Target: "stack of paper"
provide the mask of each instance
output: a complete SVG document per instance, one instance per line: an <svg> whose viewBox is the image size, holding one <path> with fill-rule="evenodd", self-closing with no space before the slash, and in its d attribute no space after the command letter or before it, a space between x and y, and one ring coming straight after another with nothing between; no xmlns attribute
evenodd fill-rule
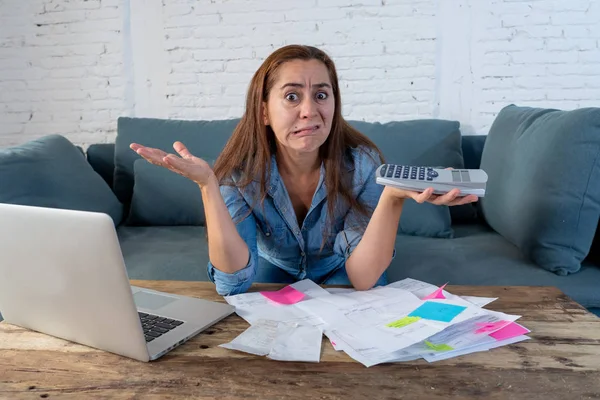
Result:
<svg viewBox="0 0 600 400"><path fill-rule="evenodd" d="M324 289L309 280L300 281L275 292L257 292L225 297L226 301L236 308L236 313L252 325L233 341L220 346L227 348L265 356L278 360L319 362L320 357L322 334L326 335L335 350L344 352L367 367L382 363L407 361L422 358L431 362L490 349L528 339L529 330L515 322L520 316L501 313L481 308L497 299L489 298L456 296L437 286L411 279L407 279L367 291L356 291L352 289Z"/></svg>

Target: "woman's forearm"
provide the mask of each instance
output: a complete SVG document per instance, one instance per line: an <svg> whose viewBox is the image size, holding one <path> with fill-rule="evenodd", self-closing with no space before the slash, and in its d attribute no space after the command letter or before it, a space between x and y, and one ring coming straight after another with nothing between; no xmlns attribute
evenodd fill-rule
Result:
<svg viewBox="0 0 600 400"><path fill-rule="evenodd" d="M226 273L233 273L244 268L248 264L249 256L249 250L247 245L238 233L238 232L226 206L220 191L217 179L215 177L201 188L202 197L206 219L206 226L208 237L208 242L209 258L212 265L216 268Z"/></svg>
<svg viewBox="0 0 600 400"><path fill-rule="evenodd" d="M392 259L398 227L404 203L404 199L386 195L385 189L374 211L369 223L361 240L346 262L346 269L351 283L358 290L367 290L374 286L377 281L388 267Z"/></svg>

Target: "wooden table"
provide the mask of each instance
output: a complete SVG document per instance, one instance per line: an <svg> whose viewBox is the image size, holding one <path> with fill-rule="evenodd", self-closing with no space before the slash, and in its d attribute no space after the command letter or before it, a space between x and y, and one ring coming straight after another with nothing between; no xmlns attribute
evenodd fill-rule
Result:
<svg viewBox="0 0 600 400"><path fill-rule="evenodd" d="M150 363L143 363L19 328L0 322L0 398L17 399L61 398L164 399L179 397L207 399L380 399L403 398L435 399L439 398L524 399L571 399L600 398L600 319L570 299L557 289L545 287L480 287L450 286L446 289L455 294L500 298L486 308L524 316L518 321L532 330L531 340L481 353L477 353L431 364L423 360L407 363L386 364L367 368L340 352L335 352L325 337L320 363L303 363L281 362L221 348L217 345L230 341L248 327L247 323L236 315L232 315L160 359ZM204 282L153 281L131 281L134 285L218 301L224 300L215 293L213 284ZM253 289L276 289L281 285L255 285Z"/></svg>

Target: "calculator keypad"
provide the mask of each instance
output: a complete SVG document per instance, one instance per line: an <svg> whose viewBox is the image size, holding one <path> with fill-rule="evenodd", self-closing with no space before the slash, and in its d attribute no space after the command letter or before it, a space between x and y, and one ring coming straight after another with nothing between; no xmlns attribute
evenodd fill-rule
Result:
<svg viewBox="0 0 600 400"><path fill-rule="evenodd" d="M381 167L380 173L381 177L401 179L405 179L425 181L431 181L439 175L432 167L423 167L409 166L390 164L386 164Z"/></svg>

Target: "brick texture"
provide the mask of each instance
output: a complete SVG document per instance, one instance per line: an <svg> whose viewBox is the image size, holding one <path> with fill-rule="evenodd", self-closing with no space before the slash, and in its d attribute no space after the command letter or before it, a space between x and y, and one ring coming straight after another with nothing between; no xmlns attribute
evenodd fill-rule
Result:
<svg viewBox="0 0 600 400"><path fill-rule="evenodd" d="M512 103L525 106L571 109L583 107L600 106L600 3L596 1L568 0L507 1L491 0L488 12L483 19L483 33L475 50L476 57L473 63L475 85L473 105L475 109L473 123L482 133L486 133L501 107Z"/></svg>
<svg viewBox="0 0 600 400"><path fill-rule="evenodd" d="M108 141L114 139L115 119L125 112L122 36L123 16L121 2L116 0L61 1L43 0L7 0L0 3L0 122L0 146L8 146L48 134L59 133L80 144Z"/></svg>
<svg viewBox="0 0 600 400"><path fill-rule="evenodd" d="M248 82L264 58L277 47L293 43L311 44L325 49L337 64L341 84L344 114L347 118L380 121L435 117L460 120L472 133L485 134L500 108L509 103L568 109L597 105L600 98L600 4L592 0L454 0L452 13L442 12L441 0L320 0L267 2L255 0L214 0L203 2L184 0L4 0L0 5L0 148L52 133L63 134L78 144L113 141L118 115L152 116L160 108L160 117L191 119L217 119L241 116ZM452 59L447 46L459 46L462 72L456 75L442 73ZM130 23L132 14L138 17L150 7L155 7L151 24ZM148 29L163 41L136 52ZM469 22L464 40L458 35L447 36L457 20ZM462 98L460 112L439 102L451 102L454 97L438 95L444 91ZM153 86L153 90L142 92L140 88ZM143 97L152 92L152 100Z"/></svg>

